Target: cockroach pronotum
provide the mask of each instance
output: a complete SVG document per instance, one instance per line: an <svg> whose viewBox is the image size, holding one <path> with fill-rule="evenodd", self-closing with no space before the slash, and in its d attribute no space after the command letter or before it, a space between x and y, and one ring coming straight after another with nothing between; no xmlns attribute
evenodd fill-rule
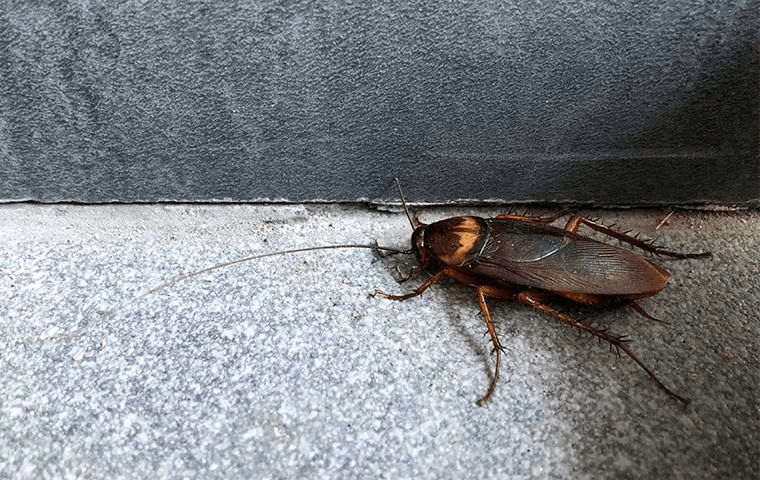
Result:
<svg viewBox="0 0 760 480"><path fill-rule="evenodd" d="M409 276L420 270L430 271L431 276L413 291L402 295L393 295L377 290L372 294L394 300L405 300L420 295L430 287L448 278L473 287L496 355L494 374L485 395L477 401L478 405L485 405L492 399L498 382L502 348L487 303L487 299L514 300L550 315L569 327L587 332L627 355L646 372L651 379L672 398L687 406L690 401L665 386L627 345L628 341L610 334L587 321L580 320L549 305L547 301L559 299L600 307L606 307L621 303L630 305L634 311L651 320L656 320L638 304L637 300L653 296L663 290L670 274L651 260L635 254L632 250L610 245L577 233L581 224L652 254L684 259L709 257L711 252L687 254L668 251L655 247L649 243L578 215L570 215L564 229L549 224L565 215L548 217L504 214L491 218L468 216L453 217L426 225L410 213L400 185L396 179L402 203L413 229L411 241L418 263Z"/></svg>

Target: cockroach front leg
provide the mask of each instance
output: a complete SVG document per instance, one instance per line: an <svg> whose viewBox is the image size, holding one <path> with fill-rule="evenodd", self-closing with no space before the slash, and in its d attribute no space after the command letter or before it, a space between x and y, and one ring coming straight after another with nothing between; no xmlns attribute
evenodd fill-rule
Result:
<svg viewBox="0 0 760 480"><path fill-rule="evenodd" d="M660 381L651 370L644 365L627 345L628 341L622 339L609 334L605 331L586 322L580 321L569 315L559 311L541 302L541 299L546 296L543 292L532 290L527 290L520 292L517 296L517 300L522 303L542 312L550 315L557 319L566 325L589 333L601 340L605 341L618 350L622 350L637 364L643 369L654 382L672 398L682 403L685 409L688 406L689 400L682 397L671 390Z"/></svg>
<svg viewBox="0 0 760 480"><path fill-rule="evenodd" d="M392 295L384 292L376 288L370 295L377 298L377 296L393 300L401 301L421 295L426 290L433 285L449 278L448 270L443 269L438 272L429 278L415 290L409 293L401 295Z"/></svg>
<svg viewBox="0 0 760 480"><path fill-rule="evenodd" d="M401 301L421 295L426 290L432 286L443 281L451 278L462 284L471 285L475 285L477 280L452 268L442 268L428 279L415 290L403 295L391 295L376 288L370 295L374 297L377 296L393 300L397 300ZM414 274L422 268L416 265ZM406 278L401 280L404 281L409 280Z"/></svg>

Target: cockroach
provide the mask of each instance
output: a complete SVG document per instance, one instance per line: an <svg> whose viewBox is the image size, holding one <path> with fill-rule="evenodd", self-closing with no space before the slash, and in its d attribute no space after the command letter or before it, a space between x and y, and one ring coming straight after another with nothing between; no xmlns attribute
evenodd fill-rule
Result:
<svg viewBox="0 0 760 480"><path fill-rule="evenodd" d="M628 347L629 340L611 334L587 321L580 320L549 305L552 300L564 300L599 307L627 304L639 314L650 320L656 320L639 305L638 300L654 296L663 290L670 276L668 272L648 258L637 255L632 250L604 243L577 233L581 225L653 254L681 259L710 257L711 253L679 253L658 248L649 243L579 215L570 215L563 229L550 224L566 214L549 217L505 214L490 218L471 216L457 216L426 225L410 213L399 183L396 179L402 203L413 230L410 244L419 264L410 272L409 278L420 269L430 272L430 277L414 290L403 295L392 295L376 289L372 295L400 301L419 296L432 286L448 279L473 287L496 356L494 374L485 393L476 403L486 405L494 395L499 377L502 348L488 305L488 300L513 300L553 317L568 326L588 333L627 355L646 372L649 377L673 399L687 407L689 401L668 388Z"/></svg>
<svg viewBox="0 0 760 480"><path fill-rule="evenodd" d="M660 293L670 276L661 266L626 249L602 243L577 233L579 226L584 225L650 253L684 259L708 257L711 253L685 254L667 251L583 217L572 215L563 229L549 225L565 214L549 217L504 214L488 219L472 216L455 217L426 225L411 215L398 180L396 180L404 209L413 229L411 250L405 251L374 245L352 244L317 246L258 254L215 264L200 270L174 277L114 308L68 333L44 337L27 337L21 343L34 346L57 345L71 341L123 310L172 285L225 267L272 256L327 249L364 248L395 253L415 253L419 262L408 277L421 270L432 272L431 276L415 290L403 295L391 295L376 289L371 295L397 300L404 300L421 295L428 288L449 278L473 287L496 355L494 375L484 396L478 400L478 405L485 405L492 399L498 382L502 348L487 303L487 299L516 300L554 317L564 324L587 332L624 352L648 374L668 395L686 405L689 401L667 388L636 356L627 345L628 341L612 335L588 322L579 320L548 305L546 301L563 298L574 302L603 307L625 302L643 316L655 321L636 301Z"/></svg>

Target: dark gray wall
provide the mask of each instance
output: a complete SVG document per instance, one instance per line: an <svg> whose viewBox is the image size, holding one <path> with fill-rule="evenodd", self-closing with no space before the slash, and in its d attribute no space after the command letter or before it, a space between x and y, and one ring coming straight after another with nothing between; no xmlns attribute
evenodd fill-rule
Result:
<svg viewBox="0 0 760 480"><path fill-rule="evenodd" d="M756 1L647 0L640 2L545 1L399 2L370 7L364 2L289 2L219 5L215 2L5 2L0 19L0 199L53 201L258 200L375 200L396 198L390 178L399 176L412 200L482 199L593 202L611 204L757 201L760 196L758 100L760 85L760 10Z"/></svg>

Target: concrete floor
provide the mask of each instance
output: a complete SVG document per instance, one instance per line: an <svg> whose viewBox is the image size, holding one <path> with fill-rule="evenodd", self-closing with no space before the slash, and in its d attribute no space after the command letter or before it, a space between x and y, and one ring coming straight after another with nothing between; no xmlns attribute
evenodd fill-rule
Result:
<svg viewBox="0 0 760 480"><path fill-rule="evenodd" d="M418 285L418 279L399 285L396 265L405 273L414 260L400 255L382 259L365 249L315 251L261 258L175 283L102 319L101 315L174 277L238 257L307 246L372 242L407 249L411 230L404 215L353 205L116 205L94 206L20 204L0 206L0 355L0 478L521 478L760 478L760 400L759 396L760 214L756 212L677 212L663 228L654 231L662 211L593 212L657 239L657 245L680 251L713 251L710 260L659 260L673 276L664 292L641 303L665 324L645 320L626 309L582 313L616 334L627 334L637 355L671 388L692 401L687 410L666 396L632 361L540 314L515 304L493 302L492 312L505 349L503 374L492 403L483 409L474 403L488 386L494 359L471 288L450 284L436 286L419 298L398 303L368 295L375 288L398 293ZM421 213L426 222L466 212L493 216L495 209L430 208Z"/></svg>

